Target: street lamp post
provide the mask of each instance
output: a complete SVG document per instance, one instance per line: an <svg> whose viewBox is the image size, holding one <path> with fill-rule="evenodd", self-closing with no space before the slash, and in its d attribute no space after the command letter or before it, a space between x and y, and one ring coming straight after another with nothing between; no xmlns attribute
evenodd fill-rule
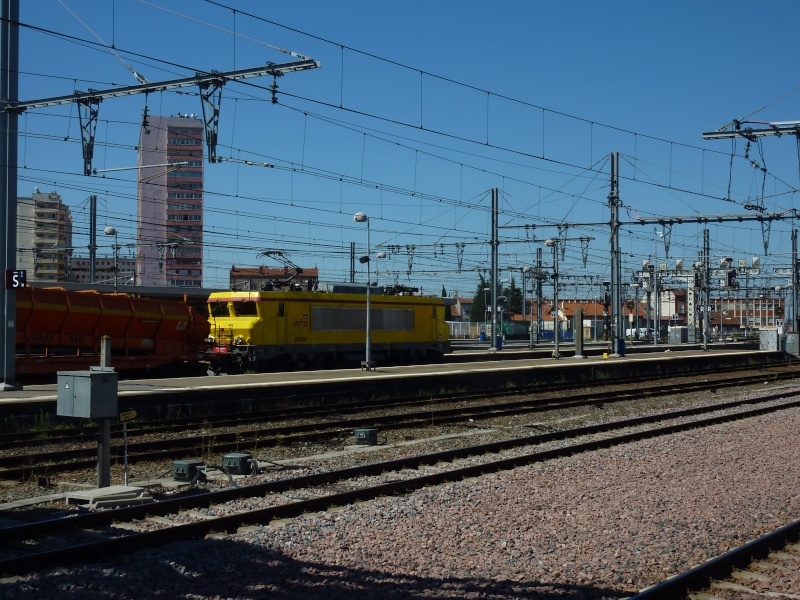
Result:
<svg viewBox="0 0 800 600"><path fill-rule="evenodd" d="M552 356L555 359L561 359L559 344L559 334L560 324L559 320L558 299L558 241L555 237L543 241L546 246L552 247L554 260L553 267L554 301L553 300L554 310L554 350Z"/></svg>
<svg viewBox="0 0 800 600"><path fill-rule="evenodd" d="M104 230L104 235L114 236L114 290L116 294L118 285L118 252L119 248L118 241L118 232L114 226L107 226Z"/></svg>
<svg viewBox="0 0 800 600"><path fill-rule="evenodd" d="M354 222L365 222L367 225L367 255L360 258L360 262L367 264L366 312L366 337L365 360L362 364L362 370L365 369L369 371L374 370L374 365L371 359L371 295L370 291L371 287L370 256L371 249L370 244L370 226L369 219L365 213L361 212L357 212L354 216Z"/></svg>
<svg viewBox="0 0 800 600"><path fill-rule="evenodd" d="M502 313L501 298L503 303L506 297L497 295L495 304L492 308L492 347L496 350L502 349L502 340L503 332ZM505 283L509 283L510 279L500 279L498 283L499 283L501 294ZM498 316L499 318L499 327L498 324Z"/></svg>
<svg viewBox="0 0 800 600"><path fill-rule="evenodd" d="M485 303L484 306L484 334L487 339L491 339L488 330L489 305L488 294L492 289L489 287L483 287ZM492 347L492 343L490 340L490 347Z"/></svg>
<svg viewBox="0 0 800 600"><path fill-rule="evenodd" d="M639 309L637 293L639 286L637 283L632 283L630 287L632 291L632 298L633 306L631 310L632 319L631 322L632 331L631 336L631 341L633 342L634 337L638 339L639 335Z"/></svg>
<svg viewBox="0 0 800 600"><path fill-rule="evenodd" d="M653 289L654 302L653 325L654 345L657 346L658 344L660 332L660 310L659 277L659 268L657 256L657 251L658 237L663 238L665 232L654 229L654 258L653 281L652 287Z"/></svg>
<svg viewBox="0 0 800 600"><path fill-rule="evenodd" d="M608 341L611 325L609 308L611 304L610 288L611 282L605 281L604 280L603 285L605 289L603 301L604 311L604 341Z"/></svg>

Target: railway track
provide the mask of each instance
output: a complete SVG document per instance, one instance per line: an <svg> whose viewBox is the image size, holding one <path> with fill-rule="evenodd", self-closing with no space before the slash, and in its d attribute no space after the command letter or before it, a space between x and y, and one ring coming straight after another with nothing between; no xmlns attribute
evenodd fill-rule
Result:
<svg viewBox="0 0 800 600"><path fill-rule="evenodd" d="M486 394L456 394L428 400L410 398L388 404L354 403L346 407L312 408L290 415L283 411L276 411L274 415L261 414L247 419L236 417L219 421L186 422L183 426L172 423L164 427L143 427L129 434L131 438L156 432L180 435L164 440L129 443L128 448L128 462L185 458L192 455L216 454L298 443L322 443L341 440L359 427L376 427L386 430L490 419L505 416L624 402L639 399L745 386L763 382L765 375L761 373L712 381L673 382L626 390L616 390L582 393L557 399L539 398L484 404L472 404L487 398ZM12 480L55 471L63 472L92 468L96 463L96 448L91 446L20 454L18 441L14 453L0 457L0 479ZM322 420L299 424L251 428L244 430L186 435L186 428L194 427L198 430L232 427L269 418L277 420L296 420L300 417L318 418ZM424 410L391 414L339 418L342 412L354 411L404 409L416 407L424 404ZM70 435L48 441L51 446L94 442L95 433L87 438ZM773 381L793 379L796 374L793 370L768 374ZM112 448L112 456L120 457L124 449L119 445ZM509 391L498 391L488 397L506 397ZM4 440L4 444L14 444L9 440ZM522 393L515 389L514 394Z"/></svg>
<svg viewBox="0 0 800 600"><path fill-rule="evenodd" d="M800 597L800 546L797 542L800 537L800 520L778 529L636 595L630 600L674 600L678 599L701 600L712 600L719 597L714 593L733 594L737 599L750 595L754 598L782 598L786 600Z"/></svg>
<svg viewBox="0 0 800 600"><path fill-rule="evenodd" d="M275 422L300 418L324 417L354 411L364 412L372 410L376 411L419 404L442 403L515 395L548 393L552 394L585 389L591 384L585 381L569 382L547 383L546 388L540 382L495 390L483 390L477 393L448 391L441 394L411 395L404 397L387 399L379 396L364 400L351 400L342 393L326 393L322 401L318 392L281 397L280 402L285 408L252 411L245 414L241 412L212 414L201 417L194 416L143 422L128 422L128 438L155 433L168 433L172 431L206 427L212 418L216 427L232 427L265 420ZM77 426L67 426L63 423L54 428L38 427L34 430L0 433L0 452L11 449L16 450L22 443L31 446L58 443L93 442L97 433L95 425ZM775 366L767 368L756 365L748 368L740 366L723 368L710 375L706 370L686 370L679 376L670 376L670 380L677 383L686 378L701 376L710 380L715 377L723 381L732 374L755 371L754 380L764 377L783 379L797 377L797 371L791 366ZM650 375L617 378L605 381L600 385L632 386L642 383L651 384L654 378ZM112 427L112 436L122 437L122 426L117 423ZM39 419L48 420L52 416L40 413ZM740 379L744 385L747 379Z"/></svg>
<svg viewBox="0 0 800 600"><path fill-rule="evenodd" d="M53 565L101 558L176 541L197 538L213 532L231 532L245 526L261 524L389 495L401 494L425 487L520 467L542 461L746 418L800 406L799 393L787 398L784 392L782 401L753 399L743 403L758 405L744 410L741 401L640 417L595 425L374 463L345 469L273 480L269 482L164 500L153 504L75 515L0 529L0 572L6 575L23 573Z"/></svg>

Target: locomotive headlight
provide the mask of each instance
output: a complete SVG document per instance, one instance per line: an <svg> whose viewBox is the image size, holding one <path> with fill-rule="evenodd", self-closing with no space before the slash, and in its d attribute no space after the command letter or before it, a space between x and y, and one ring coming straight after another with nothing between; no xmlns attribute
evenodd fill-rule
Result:
<svg viewBox="0 0 800 600"><path fill-rule="evenodd" d="M243 336L239 335L235 340L236 343L241 345L244 340L243 341Z"/></svg>
<svg viewBox="0 0 800 600"><path fill-rule="evenodd" d="M215 337L213 336L209 336L206 338L206 342L209 343L214 343L215 341Z"/></svg>

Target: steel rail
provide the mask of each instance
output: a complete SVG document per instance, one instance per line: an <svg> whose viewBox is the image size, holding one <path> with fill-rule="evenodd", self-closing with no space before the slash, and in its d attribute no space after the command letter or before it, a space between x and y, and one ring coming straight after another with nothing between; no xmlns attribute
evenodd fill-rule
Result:
<svg viewBox="0 0 800 600"><path fill-rule="evenodd" d="M787 543L796 540L800 537L800 520L798 520L700 565L688 571L645 590L633 596L630 600L674 600L678 598L684 598L691 592L707 587L712 579L722 580L730 576L734 568L747 566L755 559L767 556L771 550L784 547Z"/></svg>
<svg viewBox="0 0 800 600"><path fill-rule="evenodd" d="M506 403L423 411L398 415L373 416L245 431L197 435L183 438L128 444L129 462L185 457L186 453L198 448L217 453L238 451L251 445L266 447L296 442L327 442L348 433L359 427L409 427L456 422L467 418L477 420L522 413L564 409L600 403L633 401L642 398L737 386L764 379L761 375L716 381L673 383L625 392L616 390L585 394L572 398L548 399L529 399ZM72 471L94 467L96 459L96 448L73 449L0 457L0 479L16 479L56 468L61 471ZM122 453L122 447L114 447L112 451L116 457ZM505 390L488 396L507 395ZM483 398L487 395L474 394L474 398ZM783 376L790 379L795 374L787 373ZM458 400L450 397L442 402Z"/></svg>
<svg viewBox="0 0 800 600"><path fill-rule="evenodd" d="M127 529L122 537L37 553L29 546L30 554L0 560L0 573L6 575L22 573L57 564L66 564L90 558L106 558L111 555L175 541L193 539L215 531L234 531L243 525L268 522L280 518L289 518L386 495L392 495L503 470L508 470L538 462L646 439L743 419L800 406L800 399L781 404L715 416L702 420L679 423L619 435L440 472L262 509L252 510L149 532L131 533ZM286 479L131 507L4 528L0 532L3 543L32 539L82 529L113 526L114 522L171 514L184 510L200 508L244 497L254 497L296 489L323 486L354 478L410 469L537 444L634 427L701 413L721 410L730 403L720 405L659 414L486 444L360 466L342 470Z"/></svg>
<svg viewBox="0 0 800 600"><path fill-rule="evenodd" d="M206 427L210 419L214 419L214 427L233 427L263 420L277 421L328 415L351 411L380 410L417 404L443 403L488 398L504 395L564 391L587 388L586 381L550 383L545 391L540 383L495 391L471 392L449 392L445 395L421 397L417 395L402 398L358 400L345 402L327 402L320 407L318 393L283 397L281 401L296 404L289 410L281 408L255 411L244 416L241 412L167 419L159 422L141 422L141 428L134 422L128 422L127 434L129 439L139 436L181 430ZM67 428L60 426L56 428L26 432L0 433L0 450L17 449L21 443L35 443L40 446L61 443L90 442L96 439L96 426L79 426ZM652 375L642 375L604 380L603 385L629 385L641 382L652 382ZM763 365L753 366L734 366L717 370L715 374L764 369ZM683 371L679 378L709 374L703 370ZM753 376L753 378L779 376L782 371L766 371ZM117 422L112 433L112 437L122 437L122 426ZM796 371L785 370L780 378L791 378L796 375ZM316 406L296 406L312 399ZM781 369L786 367L770 367Z"/></svg>
<svg viewBox="0 0 800 600"><path fill-rule="evenodd" d="M617 390L585 394L574 398L546 399L529 399L506 403L425 411L395 415L373 416L262 429L244 432L232 432L194 436L175 439L128 444L128 459L131 464L138 461L185 457L187 452L200 448L204 453L211 452L218 453L239 451L252 445L265 447L296 442L324 442L346 434L359 427L408 427L456 422L466 419L479 420L515 414L567 409L600 403L613 403L631 401L647 397L653 397L728 387L735 387L764 379L763 375L708 382L686 382L682 384L673 383L628 391ZM63 472L91 468L96 464L96 448L81 448L60 451L0 457L0 480L14 479L55 469ZM111 449L116 457L123 451L120 446ZM793 379L794 373L786 373L784 377Z"/></svg>

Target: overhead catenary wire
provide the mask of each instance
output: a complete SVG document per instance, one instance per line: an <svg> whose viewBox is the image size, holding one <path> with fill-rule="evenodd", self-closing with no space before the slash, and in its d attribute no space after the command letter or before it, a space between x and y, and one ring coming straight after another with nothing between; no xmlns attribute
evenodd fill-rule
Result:
<svg viewBox="0 0 800 600"><path fill-rule="evenodd" d="M310 169L306 171L299 171L293 170L293 165L290 163L282 165L283 171L290 172L293 176L299 174L308 175L314 177L319 177L335 179L336 173L332 171L324 173L312 173ZM416 186L409 186L405 189L399 190L394 190L386 189L385 191L404 196L428 201L428 198L422 198L419 194ZM457 228L450 228L450 232L456 235L469 235L467 231L462 232ZM295 198L293 194L290 198L283 199L289 201L288 206L296 207ZM314 199L308 198L304 201L309 204L308 208L311 209L314 202L321 199ZM469 210L480 209L480 207L473 207L466 203L460 206ZM579 198L579 195L566 193L565 197L570 198ZM234 195L220 195L219 197L238 197L238 194ZM238 152L242 149L234 148L234 144L231 144L232 151ZM600 169L594 173L594 178L600 175ZM585 198L586 201L595 202L599 202L591 198ZM331 210L331 214L344 214L340 209L339 213ZM406 224L410 226L415 224L412 220ZM398 235L404 234L398 227ZM595 125L593 121L589 121L592 123L592 130L594 130ZM460 199L459 195L455 195L455 199ZM412 191L410 197L408 194L409 189ZM577 167L577 165L568 165L571 167ZM514 218L510 212L509 218ZM386 219L387 224L392 221ZM474 232L479 236L481 232ZM484 160L492 160L489 157ZM341 177L338 179L341 181ZM713 196L708 196L712 198Z"/></svg>

